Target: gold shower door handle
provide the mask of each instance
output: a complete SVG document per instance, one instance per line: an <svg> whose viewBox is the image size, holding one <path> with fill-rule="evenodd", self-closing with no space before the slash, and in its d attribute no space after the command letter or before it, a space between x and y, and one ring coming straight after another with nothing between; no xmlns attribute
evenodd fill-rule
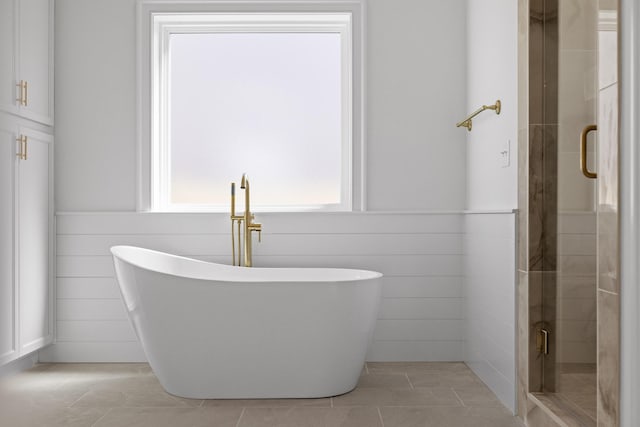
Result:
<svg viewBox="0 0 640 427"><path fill-rule="evenodd" d="M587 136L590 132L598 130L596 125L588 125L582 130L580 138L580 168L584 176L591 179L597 179L597 173L588 170L587 161Z"/></svg>

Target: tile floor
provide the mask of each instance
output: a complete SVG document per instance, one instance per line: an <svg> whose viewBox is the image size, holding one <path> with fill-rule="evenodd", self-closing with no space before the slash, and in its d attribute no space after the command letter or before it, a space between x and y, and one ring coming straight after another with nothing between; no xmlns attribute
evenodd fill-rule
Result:
<svg viewBox="0 0 640 427"><path fill-rule="evenodd" d="M506 410L495 397L463 363L367 363L357 388L351 392L337 397L320 399L206 400L193 400L176 397L165 393L147 364L44 364L0 381L0 427L61 426L69 427L144 426L197 427L201 426L230 427L463 427L521 427L521 423Z"/></svg>
<svg viewBox="0 0 640 427"><path fill-rule="evenodd" d="M580 415L589 417L593 421L592 425L596 425L597 413L597 369L596 364L559 364L558 367L559 374L558 379L558 396L572 405L574 410Z"/></svg>

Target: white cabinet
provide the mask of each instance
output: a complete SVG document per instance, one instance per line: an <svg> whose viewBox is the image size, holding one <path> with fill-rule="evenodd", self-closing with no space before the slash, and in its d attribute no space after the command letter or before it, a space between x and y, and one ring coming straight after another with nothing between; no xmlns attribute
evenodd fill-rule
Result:
<svg viewBox="0 0 640 427"><path fill-rule="evenodd" d="M0 216L0 365L43 347L53 340L53 282L51 258L53 251L53 138L50 134L33 129L26 121L20 123L6 115L0 115Z"/></svg>
<svg viewBox="0 0 640 427"><path fill-rule="evenodd" d="M0 204L0 365L14 359L19 356L17 333L17 318L16 314L17 288L14 279L14 211L13 207L14 193L14 166L16 162L15 147L15 135L11 130L0 126L0 200L3 200Z"/></svg>
<svg viewBox="0 0 640 427"><path fill-rule="evenodd" d="M15 62L15 33L14 28L15 4L13 0L2 0L0 3L0 109L10 112L17 112L18 106L16 99Z"/></svg>
<svg viewBox="0 0 640 427"><path fill-rule="evenodd" d="M1 0L0 5L0 110L21 116L46 125L53 125L53 0Z"/></svg>
<svg viewBox="0 0 640 427"><path fill-rule="evenodd" d="M0 0L0 366L49 344L53 338L53 203L53 0Z"/></svg>
<svg viewBox="0 0 640 427"><path fill-rule="evenodd" d="M52 280L49 254L53 253L52 246L53 217L52 200L53 189L51 175L53 157L52 152L53 138L49 135L22 127L19 134L23 139L24 158L18 160L16 184L16 228L18 232L16 239L18 249L17 266L17 279L19 283L19 312L20 346L22 355L35 350L51 342L52 336Z"/></svg>

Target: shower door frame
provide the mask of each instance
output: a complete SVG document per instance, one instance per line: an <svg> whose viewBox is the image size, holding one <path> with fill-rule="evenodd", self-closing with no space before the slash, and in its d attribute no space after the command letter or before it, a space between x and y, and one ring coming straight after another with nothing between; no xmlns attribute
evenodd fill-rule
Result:
<svg viewBox="0 0 640 427"><path fill-rule="evenodd" d="M620 247L621 327L621 354L620 427L634 427L640 419L640 407L637 403L637 397L640 393L640 368L637 361L640 360L640 288L640 207L640 77L640 46L638 42L640 30L640 4L635 0L620 0L620 59L619 63L620 81L620 226Z"/></svg>

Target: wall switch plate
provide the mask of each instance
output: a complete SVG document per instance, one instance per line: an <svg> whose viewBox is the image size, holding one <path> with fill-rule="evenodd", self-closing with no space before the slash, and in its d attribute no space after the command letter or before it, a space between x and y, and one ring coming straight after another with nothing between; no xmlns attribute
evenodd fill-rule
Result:
<svg viewBox="0 0 640 427"><path fill-rule="evenodd" d="M503 145L501 150L499 154L500 156L500 165L503 169L510 166L510 146L511 140L507 140Z"/></svg>

